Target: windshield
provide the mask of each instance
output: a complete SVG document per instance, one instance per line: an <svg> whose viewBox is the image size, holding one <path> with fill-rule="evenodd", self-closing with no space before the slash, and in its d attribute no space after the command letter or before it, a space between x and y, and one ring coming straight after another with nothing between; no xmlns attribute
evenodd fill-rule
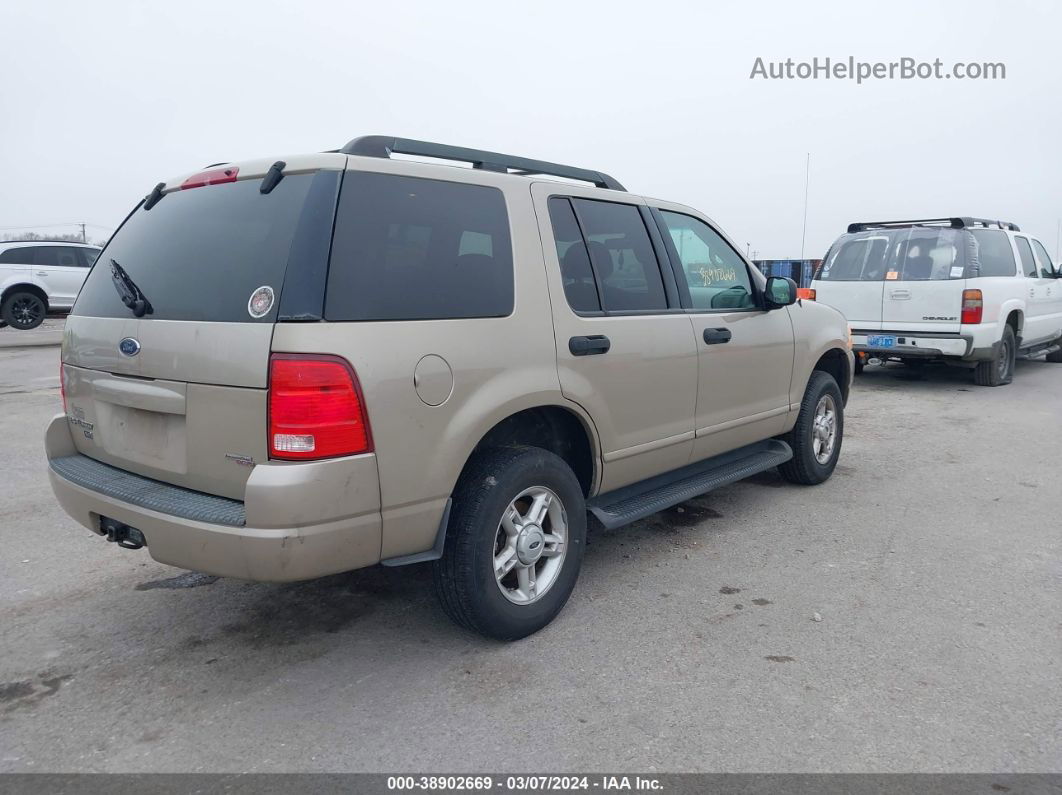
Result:
<svg viewBox="0 0 1062 795"><path fill-rule="evenodd" d="M133 317L138 311L137 299L147 299L144 319L185 320L228 322L274 322L277 318L279 300L289 262L300 238L309 234L326 241L330 235L333 212L320 212L320 203L307 200L316 192L331 191L333 205L338 171L285 176L269 194L261 194L259 178L168 193L150 210L138 208L115 234L89 275L73 309L73 314L100 317ZM256 312L250 312L250 298L257 293ZM300 270L311 265L298 258ZM272 290L258 293L265 286Z"/></svg>
<svg viewBox="0 0 1062 795"><path fill-rule="evenodd" d="M827 281L919 281L961 279L965 276L964 230L947 228L910 227L898 229L871 230L842 236L833 246L822 264L816 278Z"/></svg>

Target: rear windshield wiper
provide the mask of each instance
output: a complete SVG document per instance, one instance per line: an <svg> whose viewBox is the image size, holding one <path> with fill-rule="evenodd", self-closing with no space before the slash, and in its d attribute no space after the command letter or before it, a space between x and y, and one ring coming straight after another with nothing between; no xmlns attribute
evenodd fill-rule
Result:
<svg viewBox="0 0 1062 795"><path fill-rule="evenodd" d="M139 317L153 313L153 308L144 294L118 262L111 258L111 273L112 281L124 305L133 311L134 316Z"/></svg>

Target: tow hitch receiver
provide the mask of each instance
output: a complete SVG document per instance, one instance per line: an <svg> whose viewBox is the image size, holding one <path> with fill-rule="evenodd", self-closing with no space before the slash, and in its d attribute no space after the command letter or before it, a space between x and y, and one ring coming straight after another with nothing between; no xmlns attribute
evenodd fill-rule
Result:
<svg viewBox="0 0 1062 795"><path fill-rule="evenodd" d="M146 540L142 532L137 529L107 517L100 516L100 531L106 535L106 539L125 549L136 550L146 546Z"/></svg>

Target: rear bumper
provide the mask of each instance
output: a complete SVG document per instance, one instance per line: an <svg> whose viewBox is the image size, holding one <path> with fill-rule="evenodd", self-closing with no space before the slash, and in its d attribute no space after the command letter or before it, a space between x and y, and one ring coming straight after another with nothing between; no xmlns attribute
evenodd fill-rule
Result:
<svg viewBox="0 0 1062 795"><path fill-rule="evenodd" d="M962 334L947 335L943 334L922 334L906 332L872 331L874 332L852 331L853 351L857 353L865 353L871 356L892 356L908 358L952 358L967 359L975 352L973 336ZM883 334L895 336L897 344L891 347L872 346L868 344L868 336Z"/></svg>
<svg viewBox="0 0 1062 795"><path fill-rule="evenodd" d="M378 506L357 515L343 515L350 511L335 498L335 510L342 518L320 519L321 501L313 499L313 481L307 481L306 466L262 466L261 485L248 480L248 504L178 488L109 467L77 453L72 443L66 415L55 416L45 434L51 485L59 503L70 516L99 535L101 515L141 530L151 557L162 563L217 575L259 581L289 581L310 579L379 563L381 548L381 520ZM292 522L292 513L314 514L314 521ZM373 481L365 491L378 493L374 460L371 467Z"/></svg>

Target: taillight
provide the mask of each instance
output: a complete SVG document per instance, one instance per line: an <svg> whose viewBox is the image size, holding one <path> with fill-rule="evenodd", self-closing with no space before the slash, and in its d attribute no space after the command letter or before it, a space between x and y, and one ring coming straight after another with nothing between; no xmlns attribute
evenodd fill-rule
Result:
<svg viewBox="0 0 1062 795"><path fill-rule="evenodd" d="M62 405L64 414L67 414L67 404L65 390L65 366L60 362L60 371L59 376Z"/></svg>
<svg viewBox="0 0 1062 795"><path fill-rule="evenodd" d="M816 290L813 288L797 288L797 298L800 299L814 301L816 300Z"/></svg>
<svg viewBox="0 0 1062 795"><path fill-rule="evenodd" d="M337 356L289 354L273 354L270 361L268 424L270 457L277 459L302 460L319 459L364 453L373 451L371 434L364 402L356 375L348 362Z"/></svg>
<svg viewBox="0 0 1062 795"><path fill-rule="evenodd" d="M980 324L982 321L983 309L983 299L981 290L977 289L964 289L962 296L961 324Z"/></svg>
<svg viewBox="0 0 1062 795"><path fill-rule="evenodd" d="M201 187L211 185L236 182L238 173L238 167L228 167L208 170L198 173L190 177L183 182L180 187L181 190Z"/></svg>

